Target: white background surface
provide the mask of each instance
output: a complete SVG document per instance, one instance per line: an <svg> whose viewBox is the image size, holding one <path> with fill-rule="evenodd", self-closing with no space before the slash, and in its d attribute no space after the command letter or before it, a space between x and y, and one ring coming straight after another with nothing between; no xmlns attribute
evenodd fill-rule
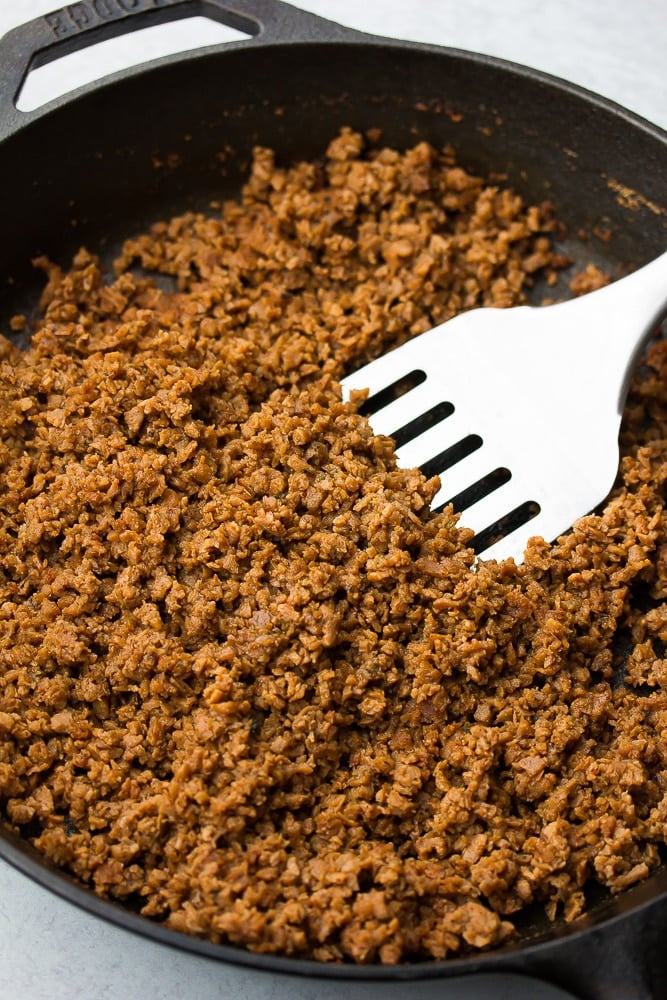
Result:
<svg viewBox="0 0 667 1000"><path fill-rule="evenodd" d="M0 861L0 996L20 1000L232 1000L462 1000L556 1000L564 995L552 988L507 977L471 977L461 980L396 985L310 982L228 967L154 944L96 920L50 894ZM296 5L353 27L375 33L489 53L553 73L598 92L667 129L667 11L662 0L560 0L552 4L537 0L304 0ZM217 40L216 27L198 18L191 24L180 22L133 41L131 36L56 63L35 75L22 95L27 106L132 61ZM0 35L14 25L58 7L58 0L0 0Z"/></svg>

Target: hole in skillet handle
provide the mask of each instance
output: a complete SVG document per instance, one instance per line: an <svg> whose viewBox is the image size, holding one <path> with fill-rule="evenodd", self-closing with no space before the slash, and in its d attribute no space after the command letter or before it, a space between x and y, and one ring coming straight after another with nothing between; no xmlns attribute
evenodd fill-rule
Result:
<svg viewBox="0 0 667 1000"><path fill-rule="evenodd" d="M244 0L242 12L233 0L79 0L54 10L50 1L44 0L43 15L25 23L17 22L0 39L0 142L22 128L31 117L39 115L49 86L54 82L26 82L30 75L53 61L114 38L171 22L194 21L185 30L180 23L175 31L167 31L167 50L148 52L149 59L176 57L179 53L191 51L193 46L217 47L221 40L227 46L272 42L295 43L309 41L359 40L366 37L359 32L278 0ZM87 58L84 62L87 68L94 61L97 71L91 84L89 70L73 85L85 91L101 82L99 60ZM139 69L147 62L146 39L129 45L140 50ZM47 94L49 106L62 102L64 97L52 90ZM159 33L150 40L150 47L165 44ZM126 56L122 61L122 70L132 72ZM0 16L0 25L9 23L4 16ZM206 32L203 40L200 33L205 26Z"/></svg>
<svg viewBox="0 0 667 1000"><path fill-rule="evenodd" d="M11 35L21 34L24 45L7 44L7 52L31 53L26 67L18 67L20 85L15 97L16 108L25 114L77 88L96 82L102 77L157 58L206 46L248 38L261 32L262 24L249 16L226 10L224 5L215 0L194 3L190 0L81 0L54 11L50 2L44 2L44 15L18 27Z"/></svg>
<svg viewBox="0 0 667 1000"><path fill-rule="evenodd" d="M118 35L95 42L86 48L72 51L42 64L36 58L29 67L16 100L16 108L22 112L31 112L49 102L81 87L93 83L101 78L156 59L220 43L227 43L251 37L250 31L242 31L206 17L193 16L141 28L129 34Z"/></svg>

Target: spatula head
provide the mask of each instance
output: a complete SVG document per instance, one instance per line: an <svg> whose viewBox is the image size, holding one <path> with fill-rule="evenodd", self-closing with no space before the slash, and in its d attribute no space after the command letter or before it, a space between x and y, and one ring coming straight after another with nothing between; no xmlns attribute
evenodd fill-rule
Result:
<svg viewBox="0 0 667 1000"><path fill-rule="evenodd" d="M433 502L436 510L451 502L461 514L461 523L475 531L474 549L485 558L521 560L529 538L537 534L551 541L606 498L618 469L618 378L606 385L596 375L600 367L583 368L563 333L560 306L537 309L522 307L508 310L481 309L468 312L420 336L350 375L343 384L347 397L355 389L368 389L370 395L362 407L376 433L390 435L396 442L399 465L420 468L427 476L440 475L441 486Z"/></svg>

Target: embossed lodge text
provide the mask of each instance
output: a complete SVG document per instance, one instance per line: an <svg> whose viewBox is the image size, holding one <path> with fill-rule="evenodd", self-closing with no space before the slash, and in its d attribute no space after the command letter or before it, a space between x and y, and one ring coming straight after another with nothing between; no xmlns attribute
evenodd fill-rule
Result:
<svg viewBox="0 0 667 1000"><path fill-rule="evenodd" d="M80 0L80 2L70 4L44 16L55 37L59 39L90 28L137 13L155 8L170 6L180 0Z"/></svg>

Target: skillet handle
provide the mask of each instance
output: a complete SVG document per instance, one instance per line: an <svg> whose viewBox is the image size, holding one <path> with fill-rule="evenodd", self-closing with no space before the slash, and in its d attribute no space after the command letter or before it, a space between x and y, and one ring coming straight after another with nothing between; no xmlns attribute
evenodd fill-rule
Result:
<svg viewBox="0 0 667 1000"><path fill-rule="evenodd" d="M30 70L101 41L150 26L195 16L204 16L238 30L249 36L241 41L224 43L225 48L277 42L329 41L364 37L360 33L277 0L80 0L18 26L0 38L0 141L51 110L99 87L103 80L97 80L32 111L18 111L16 104L22 86ZM124 71L141 73L145 63ZM166 58L174 60L185 58L187 53Z"/></svg>

